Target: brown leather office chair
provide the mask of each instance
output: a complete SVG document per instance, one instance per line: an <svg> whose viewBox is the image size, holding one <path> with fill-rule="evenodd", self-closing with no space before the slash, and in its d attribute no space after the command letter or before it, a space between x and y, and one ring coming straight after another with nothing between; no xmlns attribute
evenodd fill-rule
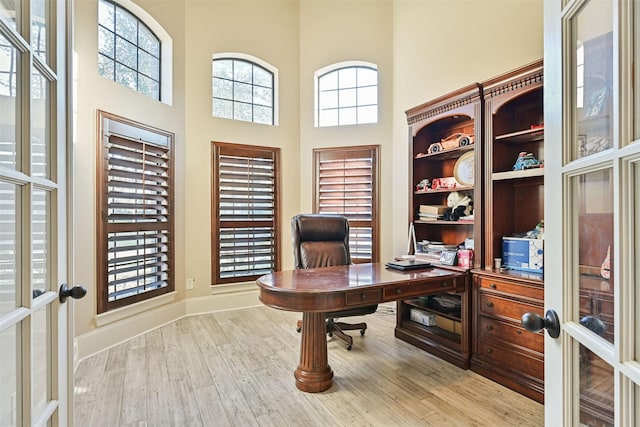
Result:
<svg viewBox="0 0 640 427"><path fill-rule="evenodd" d="M300 214L292 217L292 237L295 267L297 269L312 268L351 264L349 245L349 226L348 221L344 216L323 214ZM347 343L347 349L351 350L353 343L352 337L343 332L346 330L359 330L363 336L367 327L366 323L350 324L336 321L337 318L366 315L373 313L377 310L377 304L374 305L326 313L326 329L329 336L335 335ZM301 321L298 321L297 331L301 331Z"/></svg>

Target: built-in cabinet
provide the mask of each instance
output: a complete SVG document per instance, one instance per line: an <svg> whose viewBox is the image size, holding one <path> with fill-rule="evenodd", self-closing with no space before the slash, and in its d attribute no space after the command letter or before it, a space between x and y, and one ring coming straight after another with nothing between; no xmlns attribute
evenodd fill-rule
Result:
<svg viewBox="0 0 640 427"><path fill-rule="evenodd" d="M459 318L453 318L456 327L446 333L440 333L437 326L425 326L411 319L412 308L433 314L433 306L425 299L398 301L396 336L444 358L462 367L468 367L489 378L538 401L543 401L544 383L544 338L542 333L529 333L521 325L521 316L527 312L544 312L544 284L542 272L521 271L496 267L494 258L502 258L503 237L512 236L535 229L544 219L544 166L544 143L542 62L538 61L479 84L469 86L407 111L410 134L410 158L409 167L411 186L409 224L414 227L416 242L433 241L454 245L472 241L474 258L468 270L469 285L461 296L462 306ZM420 205L445 205L452 190L473 198L473 221L425 220L420 215ZM460 159L473 152L473 180L457 180L454 188L424 187L424 179L459 176ZM435 151L428 147L457 132L474 135L474 144ZM536 160L521 168L514 166L521 153Z"/></svg>
<svg viewBox="0 0 640 427"><path fill-rule="evenodd" d="M475 202L481 199L481 174L474 166L482 162L481 154L482 126L482 93L480 85L473 84L406 111L410 130L410 157L409 172L412 185L410 197L409 222L415 236L412 240L419 243L428 242L452 246L472 240L481 242L480 225L482 221L481 206ZM396 336L465 369L469 367L471 355L470 319L471 281L469 276L464 290L444 295L434 295L398 301ZM461 197L468 197L475 206L473 218L441 219L434 218L424 219L421 215L421 206L446 206L449 195L455 191ZM465 267L450 266L450 268L469 272L475 264ZM439 179L455 177L460 178L455 182ZM419 322L428 315L434 322ZM473 263L479 263L477 252Z"/></svg>
<svg viewBox="0 0 640 427"><path fill-rule="evenodd" d="M496 257L504 264L503 238L520 236L535 229L544 220L544 167L540 167L544 162L543 79L542 62L536 62L482 83L485 113L484 120L484 230L485 247L482 263L472 273L472 354L471 369L489 378L543 403L544 395L544 334L527 332L521 325L522 315L528 312L544 313L544 286L543 273L495 267ZM520 155L535 159L530 165L515 166Z"/></svg>

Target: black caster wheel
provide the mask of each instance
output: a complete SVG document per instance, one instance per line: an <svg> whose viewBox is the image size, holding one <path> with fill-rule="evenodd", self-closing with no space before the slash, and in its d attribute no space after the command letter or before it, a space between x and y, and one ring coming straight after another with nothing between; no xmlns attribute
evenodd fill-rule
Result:
<svg viewBox="0 0 640 427"><path fill-rule="evenodd" d="M352 345L350 344L349 345L348 344L346 348L349 352L352 348Z"/></svg>
<svg viewBox="0 0 640 427"><path fill-rule="evenodd" d="M333 336L332 332L328 332L327 334L330 338L331 337Z"/></svg>
<svg viewBox="0 0 640 427"><path fill-rule="evenodd" d="M301 328L298 328L297 326L296 330L299 334L301 332Z"/></svg>
<svg viewBox="0 0 640 427"><path fill-rule="evenodd" d="M365 329L361 329L363 330L360 330L360 335L363 336L365 335Z"/></svg>

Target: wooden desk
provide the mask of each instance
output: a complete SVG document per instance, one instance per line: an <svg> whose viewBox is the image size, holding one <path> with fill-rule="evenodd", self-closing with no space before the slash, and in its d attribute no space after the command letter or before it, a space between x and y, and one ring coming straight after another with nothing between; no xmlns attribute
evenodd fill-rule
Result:
<svg viewBox="0 0 640 427"><path fill-rule="evenodd" d="M466 273L434 267L427 269L408 272L387 269L383 263L368 263L343 266L277 272L260 277L257 281L260 291L260 299L265 305L282 310L302 312L302 321L300 363L294 373L297 388L306 392L320 392L329 389L332 384L333 372L328 363L325 321L325 312L370 305L428 294L464 290Z"/></svg>

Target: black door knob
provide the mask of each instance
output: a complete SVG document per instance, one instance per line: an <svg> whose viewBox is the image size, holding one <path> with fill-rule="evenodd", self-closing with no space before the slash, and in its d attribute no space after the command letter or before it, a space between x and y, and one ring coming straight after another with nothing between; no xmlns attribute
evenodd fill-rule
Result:
<svg viewBox="0 0 640 427"><path fill-rule="evenodd" d="M584 326L595 333L600 336L604 336L606 329L606 324L602 320L595 316L589 315L580 318L580 324Z"/></svg>
<svg viewBox="0 0 640 427"><path fill-rule="evenodd" d="M85 287L79 286L75 286L69 289L66 284L61 284L59 291L59 299L61 303L65 303L67 298L70 297L74 299L78 299L82 298L86 295L87 291Z"/></svg>
<svg viewBox="0 0 640 427"><path fill-rule="evenodd" d="M556 312L553 310L547 310L544 318L535 313L528 312L523 315L521 319L521 323L526 330L532 332L537 332L545 328L552 338L557 338L560 333L560 322Z"/></svg>

